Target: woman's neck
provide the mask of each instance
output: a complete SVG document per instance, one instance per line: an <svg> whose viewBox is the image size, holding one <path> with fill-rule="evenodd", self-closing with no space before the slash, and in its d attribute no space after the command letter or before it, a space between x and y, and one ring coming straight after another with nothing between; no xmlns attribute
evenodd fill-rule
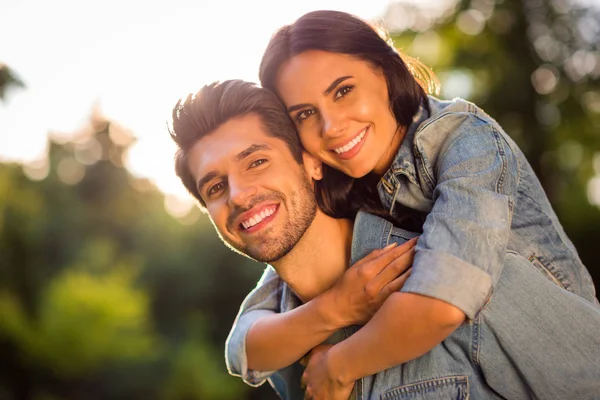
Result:
<svg viewBox="0 0 600 400"><path fill-rule="evenodd" d="M406 135L407 127L399 126L392 138L389 149L386 152L378 162L373 170L373 171L378 177L382 177L390 167L395 158L404 139Z"/></svg>

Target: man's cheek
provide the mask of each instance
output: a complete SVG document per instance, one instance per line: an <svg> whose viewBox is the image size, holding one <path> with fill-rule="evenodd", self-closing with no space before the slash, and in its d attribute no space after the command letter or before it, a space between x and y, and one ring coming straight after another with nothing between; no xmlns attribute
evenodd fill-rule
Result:
<svg viewBox="0 0 600 400"><path fill-rule="evenodd" d="M211 222L220 236L226 234L226 217L216 214L209 209L209 218Z"/></svg>

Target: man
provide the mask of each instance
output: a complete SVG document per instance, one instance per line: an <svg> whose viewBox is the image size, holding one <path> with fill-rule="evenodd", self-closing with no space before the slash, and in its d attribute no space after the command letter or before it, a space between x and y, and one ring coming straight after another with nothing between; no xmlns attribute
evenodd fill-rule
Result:
<svg viewBox="0 0 600 400"><path fill-rule="evenodd" d="M419 295L397 292L406 277L396 278L409 261L411 253L406 251L411 244L366 255L371 251L393 242L403 242L416 235L394 228L388 221L360 212L355 221L333 219L321 212L315 204L312 181L321 178L321 163L302 151L292 123L273 94L241 80L206 86L198 94L178 103L174 110L172 136L179 148L176 158L176 171L184 184L207 211L220 236L231 248L257 260L270 263L258 287L245 301L228 340L227 357L229 368L252 384L261 384L267 377L282 398L303 398L300 382L302 367L297 361L312 348L326 340L334 347L319 347L313 351L304 374L308 398L315 394L319 398L398 398L435 393L439 398L528 398L532 395L549 399L575 393L577 398L589 398L598 388L594 357L600 347L598 339L574 340L560 324L573 315L600 323L600 314L594 306L552 284L517 255L507 254L503 273L494 296L475 319L464 324L464 314L445 302L430 297L428 309L400 309L392 321L380 318L379 305L389 306L391 300ZM406 360L393 368L353 381L336 374L340 367L334 361L360 353L362 344L376 339L381 334L381 346L358 362L343 366L346 371L363 367L377 373L376 365L390 345L406 353ZM526 351L537 330L545 334L546 330L578 356L567 372L551 366L548 372L539 373L539 367L564 358L553 342L537 344L535 351ZM526 306L517 312L505 312L521 304L513 304L516 291L533 301L539 297L545 298L538 308ZM513 323L531 325L521 336L505 323L507 318ZM558 375L576 385L574 389L552 381ZM531 321L539 311L544 313L543 324ZM444 316L442 323L432 324L431 314ZM502 342L508 330L511 343ZM356 324L365 324L358 335Z"/></svg>

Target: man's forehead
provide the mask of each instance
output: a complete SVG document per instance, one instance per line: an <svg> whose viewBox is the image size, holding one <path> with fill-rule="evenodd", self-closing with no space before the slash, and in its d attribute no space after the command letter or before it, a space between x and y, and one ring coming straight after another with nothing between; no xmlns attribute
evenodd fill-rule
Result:
<svg viewBox="0 0 600 400"><path fill-rule="evenodd" d="M242 153L252 147L261 150L269 150L280 153L287 151L285 142L280 138L274 137L268 134L259 117L255 115L249 115L232 119L219 126L216 130L200 139L192 148L189 153L188 160L192 171L198 172L199 169L204 169L216 163L223 161L238 161Z"/></svg>

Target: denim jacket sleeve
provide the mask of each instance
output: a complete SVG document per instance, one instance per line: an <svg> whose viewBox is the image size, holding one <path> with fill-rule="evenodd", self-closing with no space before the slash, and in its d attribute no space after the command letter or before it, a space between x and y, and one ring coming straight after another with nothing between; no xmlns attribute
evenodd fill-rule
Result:
<svg viewBox="0 0 600 400"><path fill-rule="evenodd" d="M510 232L513 201L517 187L518 169L517 159L501 132L501 128L492 120L473 113L451 113L427 124L415 135L415 151L425 185L429 189L434 203L431 211L424 223L422 235L419 240L411 276L402 290L433 297L447 302L462 310L471 320L485 303L500 275Z"/></svg>
<svg viewBox="0 0 600 400"><path fill-rule="evenodd" d="M225 347L225 356L228 372L232 375L241 377L246 384L253 386L261 386L274 371L256 371L248 369L247 363L246 342L246 338L249 331L252 326L256 321L265 316L280 312L280 304L282 281L271 266L267 266L255 289L247 296L243 302L227 339Z"/></svg>

